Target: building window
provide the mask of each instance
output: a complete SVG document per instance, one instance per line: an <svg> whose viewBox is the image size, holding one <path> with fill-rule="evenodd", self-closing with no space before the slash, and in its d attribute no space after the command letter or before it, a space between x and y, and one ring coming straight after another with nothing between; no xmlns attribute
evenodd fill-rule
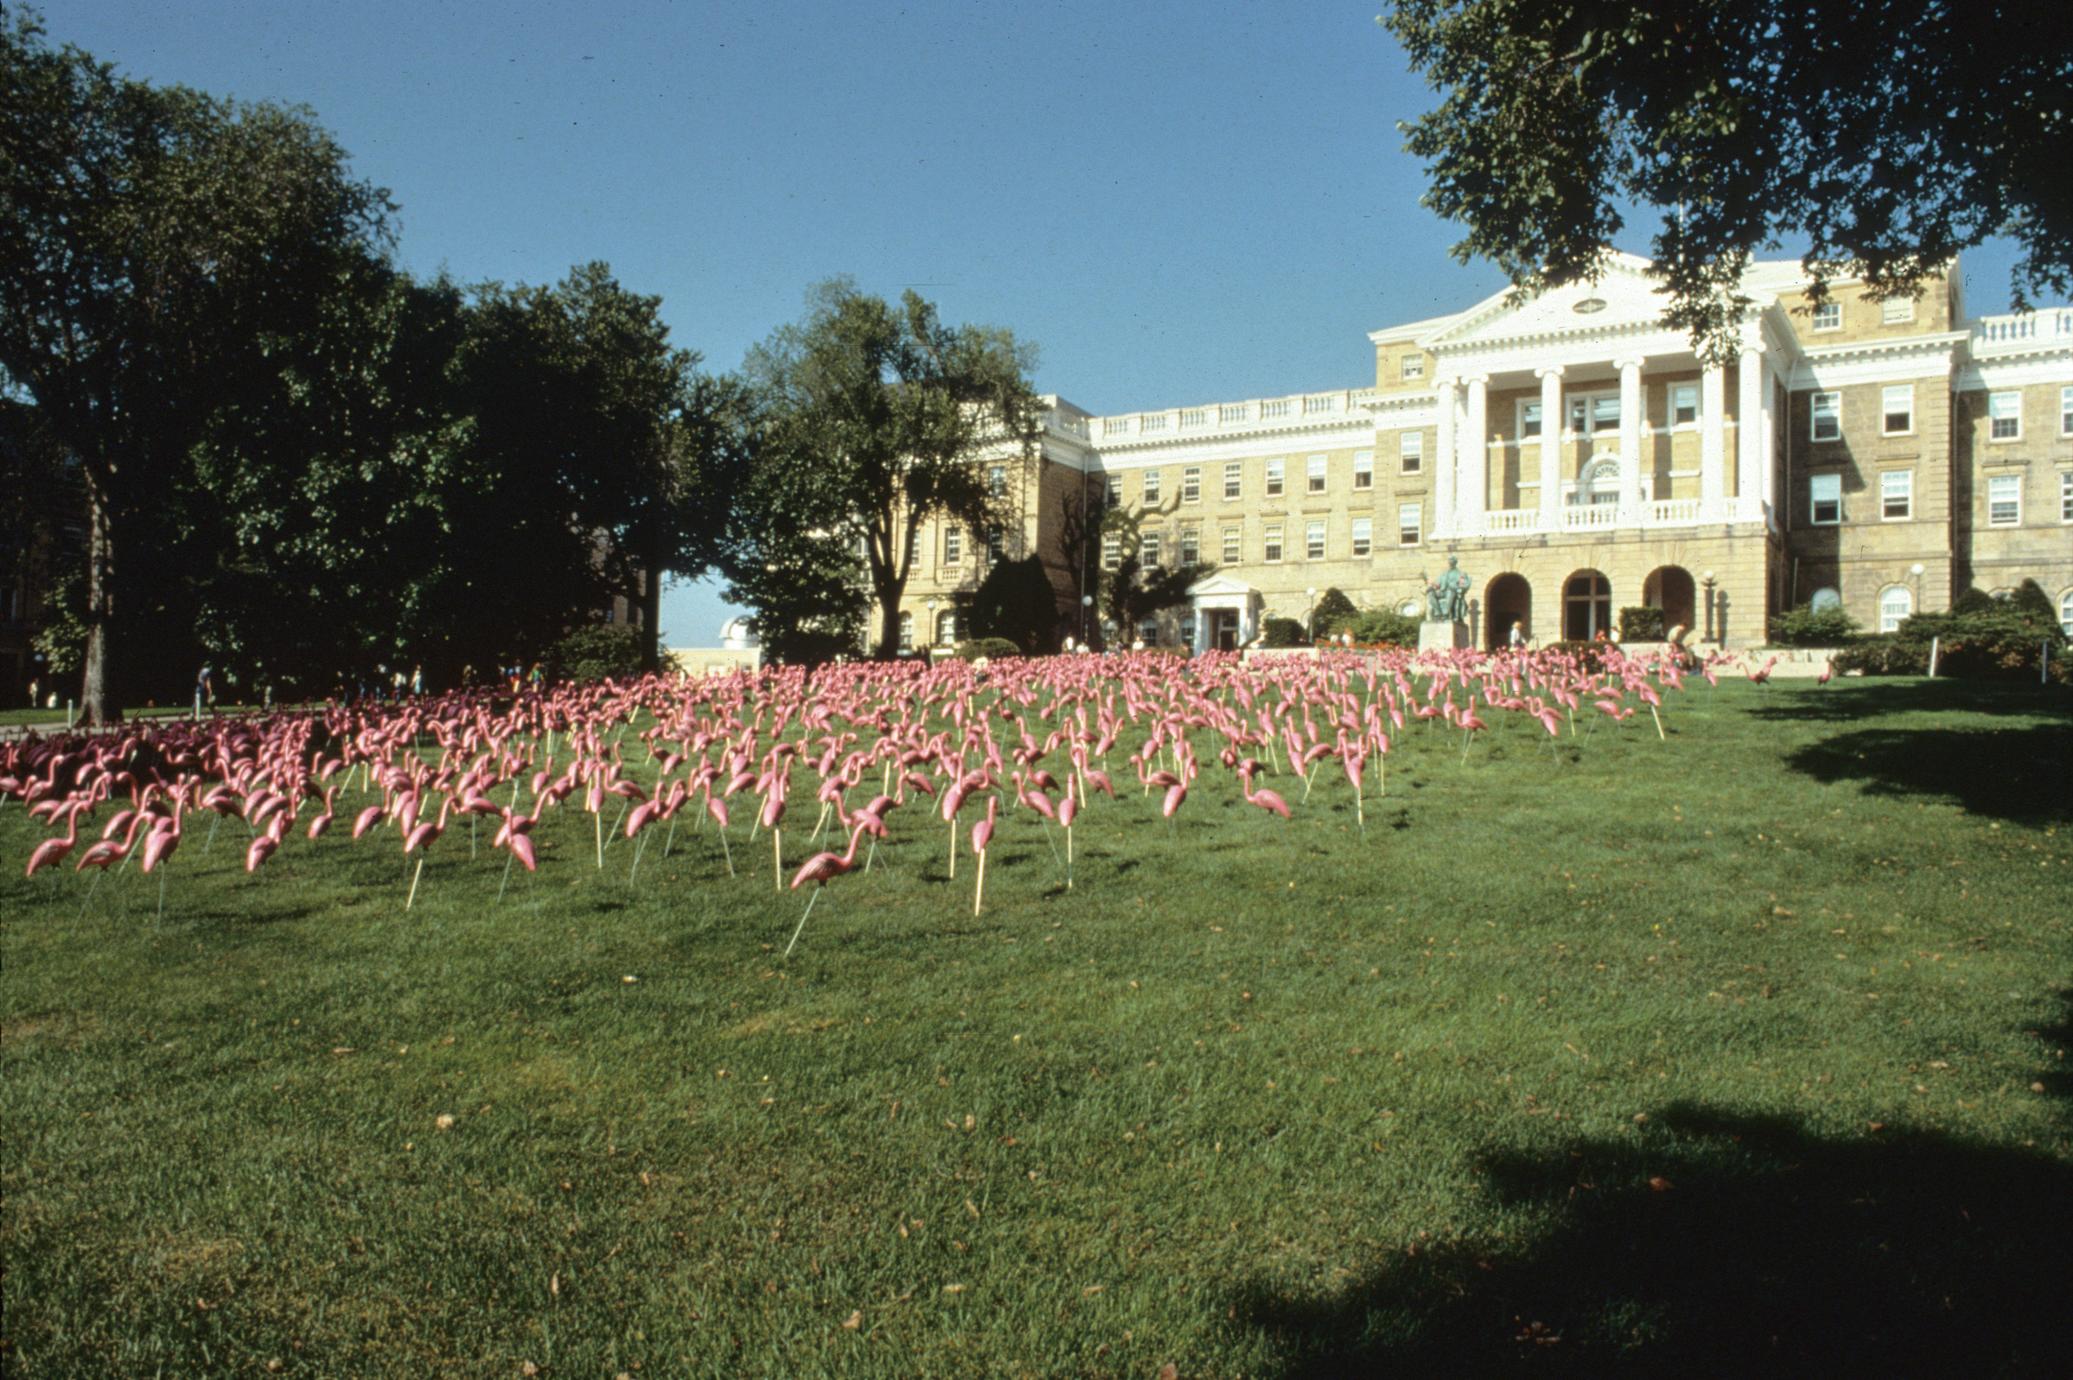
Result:
<svg viewBox="0 0 2073 1380"><path fill-rule="evenodd" d="M1355 490L1366 490L1372 488L1373 470L1373 450L1361 450L1355 452L1353 458L1352 485Z"/></svg>
<svg viewBox="0 0 2073 1380"><path fill-rule="evenodd" d="M1005 553L1004 530L997 526L990 526L985 531L985 543L988 562L997 563L1003 560Z"/></svg>
<svg viewBox="0 0 2073 1380"><path fill-rule="evenodd" d="M1194 566L1200 563L1199 530L1192 527L1182 528L1179 539L1179 558L1182 566Z"/></svg>
<svg viewBox="0 0 2073 1380"><path fill-rule="evenodd" d="M1892 325L1913 322L1915 315L1915 304L1913 299L1908 297L1891 297L1882 300L1881 313L1882 324Z"/></svg>
<svg viewBox="0 0 2073 1380"><path fill-rule="evenodd" d="M1813 330L1818 331L1834 331L1842 328L1842 308L1840 302L1828 301L1817 305L1813 312Z"/></svg>
<svg viewBox="0 0 2073 1380"><path fill-rule="evenodd" d="M1155 468L1144 471L1142 483L1142 501L1147 508L1158 503L1161 496L1161 471Z"/></svg>
<svg viewBox="0 0 2073 1380"><path fill-rule="evenodd" d="M1912 470L1883 471L1880 476L1881 494L1881 515L1883 520L1905 520L1911 518L1912 500Z"/></svg>
<svg viewBox="0 0 2073 1380"><path fill-rule="evenodd" d="M2020 440L2021 434L2021 393L2014 391L1993 393L1989 395L1990 439L1994 441Z"/></svg>
<svg viewBox="0 0 2073 1380"><path fill-rule="evenodd" d="M1882 391L1882 434L1890 436L1912 433L1914 387L1910 384L1885 386Z"/></svg>
<svg viewBox="0 0 2073 1380"><path fill-rule="evenodd" d="M943 563L947 565L959 564L961 560L962 540L963 536L961 527L945 527L943 542Z"/></svg>
<svg viewBox="0 0 2073 1380"><path fill-rule="evenodd" d="M921 541L921 533L918 525L910 528L908 535L906 557L907 563L910 569L920 563Z"/></svg>
<svg viewBox="0 0 2073 1380"><path fill-rule="evenodd" d="M1400 473L1404 475L1418 475L1422 469L1422 432L1413 431L1399 434Z"/></svg>
<svg viewBox="0 0 2073 1380"><path fill-rule="evenodd" d="M1810 441L1819 442L1839 440L1841 436L1840 415L1840 392L1816 392L1811 395L1810 410Z"/></svg>
<svg viewBox="0 0 2073 1380"><path fill-rule="evenodd" d="M1306 560L1323 560L1326 555L1326 524L1322 521L1311 521L1306 524Z"/></svg>
<svg viewBox="0 0 2073 1380"><path fill-rule="evenodd" d="M1201 470L1197 465L1183 468L1181 498L1183 503L1196 503L1200 501L1201 479Z"/></svg>
<svg viewBox="0 0 2073 1380"><path fill-rule="evenodd" d="M1224 499L1229 500L1238 500L1242 495L1242 462L1233 461L1224 464Z"/></svg>
<svg viewBox="0 0 2073 1380"><path fill-rule="evenodd" d="M1421 504L1413 502L1399 505L1399 545L1404 546L1413 546L1419 543L1421 535Z"/></svg>
<svg viewBox="0 0 2073 1380"><path fill-rule="evenodd" d="M1234 527L1227 527L1222 530L1221 554L1223 563L1227 565L1236 565L1241 558L1241 529Z"/></svg>
<svg viewBox="0 0 2073 1380"><path fill-rule="evenodd" d="M1104 537L1102 541L1102 568L1113 572L1120 567L1120 538L1112 534Z"/></svg>
<svg viewBox="0 0 2073 1380"><path fill-rule="evenodd" d="M2061 596L2059 603L2059 616L2062 630L2068 637L2073 637L2073 590L2069 590Z"/></svg>
<svg viewBox="0 0 2073 1380"><path fill-rule="evenodd" d="M1523 402L1520 407L1519 432L1522 440L1538 438L1542 431L1542 408L1540 402Z"/></svg>
<svg viewBox="0 0 2073 1380"><path fill-rule="evenodd" d="M1123 502L1123 480L1121 474L1112 474L1107 476L1106 481L1107 504L1111 507L1120 507Z"/></svg>
<svg viewBox="0 0 2073 1380"><path fill-rule="evenodd" d="M1191 648L1195 645L1197 629L1197 617L1192 611L1182 615L1180 622L1180 633L1182 644Z"/></svg>
<svg viewBox="0 0 2073 1380"><path fill-rule="evenodd" d="M1279 563L1282 559L1282 529L1280 525L1275 524L1265 527L1263 537L1263 557L1266 563Z"/></svg>
<svg viewBox="0 0 2073 1380"><path fill-rule="evenodd" d="M1822 587L1815 590L1809 602L1810 610L1817 613L1841 609L1842 603L1839 591L1832 587Z"/></svg>
<svg viewBox="0 0 2073 1380"><path fill-rule="evenodd" d="M2061 517L2062 523L2073 524L2073 471L2061 471L2058 476Z"/></svg>
<svg viewBox="0 0 2073 1380"><path fill-rule="evenodd" d="M989 467L988 476L988 487L989 495L993 497L1001 497L1005 491L1005 468L997 465Z"/></svg>
<svg viewBox="0 0 2073 1380"><path fill-rule="evenodd" d="M1145 646L1149 647L1158 645L1159 640L1157 619L1153 618L1147 618L1140 621L1137 631L1137 640Z"/></svg>
<svg viewBox="0 0 2073 1380"><path fill-rule="evenodd" d="M1670 388L1670 421L1673 426L1693 425L1698 421L1700 392L1696 384L1677 384Z"/></svg>
<svg viewBox="0 0 2073 1380"><path fill-rule="evenodd" d="M1410 353L1401 357L1399 367L1400 380L1413 380L1422 378L1425 372L1424 361L1421 353Z"/></svg>
<svg viewBox="0 0 2073 1380"><path fill-rule="evenodd" d="M1999 475L1988 478L1988 516L1990 526L2018 526L2021 520L2021 475Z"/></svg>
<svg viewBox="0 0 2073 1380"><path fill-rule="evenodd" d="M1351 555L1356 558L1364 558L1370 555L1372 547L1372 519L1368 517L1355 517L1351 523Z"/></svg>
<svg viewBox="0 0 2073 1380"><path fill-rule="evenodd" d="M1265 489L1267 497L1278 497L1284 494L1284 461L1280 459L1271 459L1265 462Z"/></svg>
<svg viewBox="0 0 2073 1380"><path fill-rule="evenodd" d="M1834 473L1811 475L1809 481L1810 520L1813 525L1838 525L1841 521L1841 475Z"/></svg>
<svg viewBox="0 0 2073 1380"><path fill-rule="evenodd" d="M900 650L912 650L914 645L914 615L910 612L903 612L899 615L898 630L898 646Z"/></svg>
<svg viewBox="0 0 2073 1380"><path fill-rule="evenodd" d="M1587 430L1594 432L1609 432L1618 430L1620 423L1620 399L1617 393L1574 397L1569 400L1568 422L1571 433L1582 434ZM1587 414L1591 421L1587 429L1585 422Z"/></svg>
<svg viewBox="0 0 2073 1380"><path fill-rule="evenodd" d="M1307 491L1314 494L1325 493L1327 484L1327 457L1323 455L1310 455L1307 461Z"/></svg>
<svg viewBox="0 0 2073 1380"><path fill-rule="evenodd" d="M1897 632L1902 622L1911 615L1913 599L1912 591L1907 586L1891 586L1881 593L1879 604L1879 631L1883 633Z"/></svg>
<svg viewBox="0 0 2073 1380"><path fill-rule="evenodd" d="M1141 535L1139 556L1140 568L1147 573L1161 569L1161 539L1158 533L1146 533Z"/></svg>
<svg viewBox="0 0 2073 1380"><path fill-rule="evenodd" d="M937 615L935 644L941 646L954 646L956 641L956 619L954 610L945 609Z"/></svg>
<svg viewBox="0 0 2073 1380"><path fill-rule="evenodd" d="M2064 386L2061 390L2060 436L2065 437L2073 437L2073 386Z"/></svg>

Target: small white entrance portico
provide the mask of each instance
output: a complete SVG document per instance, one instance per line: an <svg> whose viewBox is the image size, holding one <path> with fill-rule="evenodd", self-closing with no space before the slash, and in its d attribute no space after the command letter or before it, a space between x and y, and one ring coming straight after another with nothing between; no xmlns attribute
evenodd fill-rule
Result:
<svg viewBox="0 0 2073 1380"><path fill-rule="evenodd" d="M1220 574L1208 577L1191 586L1188 592L1195 615L1193 652L1241 649L1257 635L1262 597L1256 589L1231 575Z"/></svg>

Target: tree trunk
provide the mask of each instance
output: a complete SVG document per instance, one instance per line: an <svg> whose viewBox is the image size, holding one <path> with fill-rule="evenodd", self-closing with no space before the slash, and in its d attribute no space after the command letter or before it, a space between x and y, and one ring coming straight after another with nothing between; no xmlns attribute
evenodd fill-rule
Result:
<svg viewBox="0 0 2073 1380"><path fill-rule="evenodd" d="M893 590L880 593L881 630L877 655L882 658L890 659L896 656L899 650L899 611L900 591Z"/></svg>
<svg viewBox="0 0 2073 1380"><path fill-rule="evenodd" d="M87 631L81 699L86 722L97 727L121 721L120 699L110 700L115 681L111 665L112 624L115 610L112 526L105 487L88 477L89 531L87 557Z"/></svg>

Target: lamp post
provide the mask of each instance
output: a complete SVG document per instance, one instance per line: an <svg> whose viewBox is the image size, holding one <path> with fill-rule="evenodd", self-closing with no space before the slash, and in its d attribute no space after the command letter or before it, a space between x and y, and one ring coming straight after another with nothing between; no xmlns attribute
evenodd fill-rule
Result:
<svg viewBox="0 0 2073 1380"><path fill-rule="evenodd" d="M1922 612L1921 581L1925 571L1924 564L1917 562L1910 566L1909 572L1913 586L1913 612Z"/></svg>
<svg viewBox="0 0 2073 1380"><path fill-rule="evenodd" d="M1089 622L1091 615L1091 606L1094 601L1092 594L1083 594L1080 601L1082 606L1082 624L1080 638L1082 646L1088 645L1089 633Z"/></svg>
<svg viewBox="0 0 2073 1380"><path fill-rule="evenodd" d="M1716 579L1715 572L1709 569L1702 573L1702 581L1704 592L1705 630L1704 636L1707 641L1715 641L1715 599Z"/></svg>
<svg viewBox="0 0 2073 1380"><path fill-rule="evenodd" d="M1314 609L1318 594L1317 587L1308 587L1306 591L1306 616L1304 621L1305 633L1314 643L1316 636L1316 630L1314 624Z"/></svg>
<svg viewBox="0 0 2073 1380"><path fill-rule="evenodd" d="M936 641L936 631L935 612L937 605L936 599L930 598L925 602L928 624L923 633L922 646L932 649Z"/></svg>

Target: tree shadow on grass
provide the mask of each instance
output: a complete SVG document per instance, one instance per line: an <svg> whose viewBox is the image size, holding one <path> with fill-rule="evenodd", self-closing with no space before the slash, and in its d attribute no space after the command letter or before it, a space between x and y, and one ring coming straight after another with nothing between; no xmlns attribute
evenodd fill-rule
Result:
<svg viewBox="0 0 2073 1380"><path fill-rule="evenodd" d="M2073 762L2073 723L1993 730L1869 728L1831 737L1797 750L1785 759L1788 766L1825 784L1857 781L1867 795L1899 797L1926 795L1953 798L1971 814L2031 823L2073 818L2073 778L2068 777L2068 764Z"/></svg>
<svg viewBox="0 0 2073 1380"><path fill-rule="evenodd" d="M1558 1225L1530 1242L1483 1241L1408 1252L1334 1296L1293 1298L1262 1291L1235 1300L1235 1318L1273 1339L1287 1377L1525 1373L1540 1375L2057 1375L2073 1352L2073 1165L2040 1149L1986 1143L1929 1131L1820 1135L1790 1120L1675 1103L1623 1136L1578 1142L1551 1154L1496 1153L1477 1162L1483 1182L1505 1208L1548 1211ZM2073 1037L2073 989L2063 990L2057 1023L2033 1033L2049 1050ZM2054 1073L2043 1083L2063 1146L2070 1079Z"/></svg>
<svg viewBox="0 0 2073 1380"><path fill-rule="evenodd" d="M2073 714L2073 698L2062 688L2015 682L1967 680L1862 678L1836 682L1824 687L1790 681L1784 688L1763 692L1749 714L1762 720L1861 721L1898 713L1949 712L2001 715Z"/></svg>

